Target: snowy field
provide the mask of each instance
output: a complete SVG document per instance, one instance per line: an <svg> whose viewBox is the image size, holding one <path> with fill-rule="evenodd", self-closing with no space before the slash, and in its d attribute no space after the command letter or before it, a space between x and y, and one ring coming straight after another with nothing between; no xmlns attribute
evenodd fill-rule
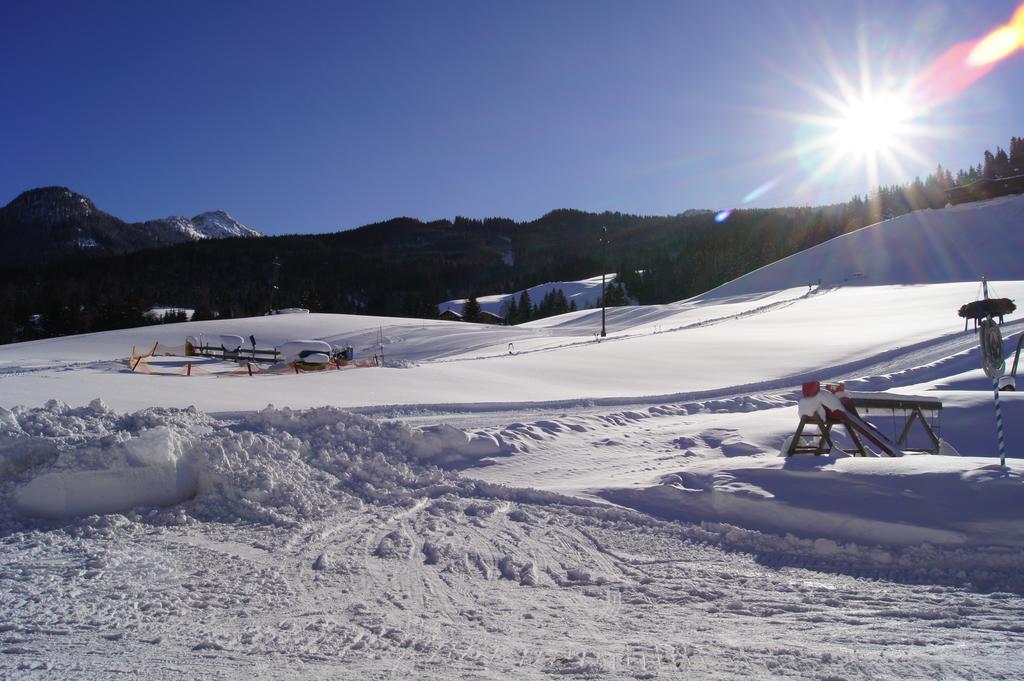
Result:
<svg viewBox="0 0 1024 681"><path fill-rule="evenodd" d="M608 310L609 337L599 342L600 311L587 310L511 328L448 322L310 314L167 325L0 346L0 678L294 679L703 678L1021 678L1024 674L1024 404L1014 392L1001 394L1009 456L1007 470L999 468L991 383L981 371L976 333L965 333L956 309L979 296L978 275L988 274L994 295L1024 301L1024 196L900 216L798 254L687 302ZM846 382L848 389L925 396L942 400L940 436L962 456L917 455L899 458L779 457L796 426L801 382ZM383 353L384 366L296 375L218 376L230 363L196 363L215 375L177 376L185 358L154 359L146 373L129 371L131 349L182 345L187 334L253 336L262 348L301 338L354 346L357 359ZM1010 315L1002 329L1008 358L1024 328L1024 315Z"/></svg>

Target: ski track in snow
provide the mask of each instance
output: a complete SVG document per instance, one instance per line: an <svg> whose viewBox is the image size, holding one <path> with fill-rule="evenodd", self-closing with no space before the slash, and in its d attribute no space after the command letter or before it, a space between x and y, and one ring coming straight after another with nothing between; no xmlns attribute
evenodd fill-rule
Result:
<svg viewBox="0 0 1024 681"><path fill-rule="evenodd" d="M1024 633L1020 551L972 570L970 551L919 547L891 550L777 536L714 523L675 523L546 491L481 484L415 456L415 433L335 410L266 411L241 421L217 421L194 411L159 410L123 417L97 405L76 411L52 405L14 414L24 428L71 447L66 456L95 463L121 456L111 434L124 429L141 434L163 425L210 463L194 500L164 509L112 514L56 523L3 517L0 562L0 667L13 676L36 672L59 678L105 678L120 673L157 679L245 677L253 672L278 679L344 675L348 678L543 678L552 675L586 678L737 677L859 678L980 676L1013 678L1024 672L1024 660L1012 654ZM535 443L558 437L624 438L637 423L673 417L665 412L630 412L512 425L501 433ZM1 487L5 499L32 469L61 470L67 462L30 457ZM703 447L724 447L734 432L702 430Z"/></svg>
<svg viewBox="0 0 1024 681"><path fill-rule="evenodd" d="M585 678L765 677L822 678L959 677L1012 678L1020 676L1021 597L1004 592L978 593L958 588L825 574L720 549L670 523L635 521L625 513L591 516L568 507L514 503L504 509L484 498L435 501L382 527L380 509L349 507L297 532L267 526L240 527L187 521L178 526L153 525L116 516L41 533L6 536L1 573L5 614L0 664L12 674L41 669L58 678L103 678L123 673L156 679L242 677L252 673L279 678L410 678L544 677L553 674Z"/></svg>

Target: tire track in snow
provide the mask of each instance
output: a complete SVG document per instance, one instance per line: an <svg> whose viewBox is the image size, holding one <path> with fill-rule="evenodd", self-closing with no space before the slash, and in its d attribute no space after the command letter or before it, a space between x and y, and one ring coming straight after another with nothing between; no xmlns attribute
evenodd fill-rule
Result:
<svg viewBox="0 0 1024 681"><path fill-rule="evenodd" d="M742 531L681 526L614 509L575 508L480 498L440 502L437 514L427 507L393 521L421 540L447 538L452 547L488 546L490 558L534 559L557 571L572 566L606 574L607 581L567 580L524 586L506 579L458 571L458 555L431 566L404 556L386 560L355 551L388 520L407 511L381 507L340 509L323 523L341 530L319 536L314 527L266 528L198 523L158 530L133 522L96 540L35 533L6 542L0 575L4 606L20 588L23 607L5 609L9 647L28 650L0 656L0 674L30 675L13 669L21 663L58 678L102 678L118 671L156 679L245 678L257 664L262 674L279 678L534 678L563 674L591 678L729 678L766 675L790 678L1019 677L1024 671L1018 648L1024 600L1012 594L869 580L809 571L799 566L771 566L725 536ZM109 578L94 577L88 589L72 599L47 598L48 589L63 589L81 578L46 571L43 566L62 563L74 571L95 557L108 561ZM265 546L291 587L274 596L257 578L264 569L235 547L247 541ZM311 570L312 555L323 550L352 560L336 569ZM423 599L372 600L404 584L422 585ZM378 575L354 570L365 557L382 564ZM150 566L164 564L169 570L161 580L146 579ZM490 514L465 515L472 503L489 503ZM799 639L798 654L789 654L781 641ZM131 627L133 603L146 608ZM221 559L225 547L237 560Z"/></svg>

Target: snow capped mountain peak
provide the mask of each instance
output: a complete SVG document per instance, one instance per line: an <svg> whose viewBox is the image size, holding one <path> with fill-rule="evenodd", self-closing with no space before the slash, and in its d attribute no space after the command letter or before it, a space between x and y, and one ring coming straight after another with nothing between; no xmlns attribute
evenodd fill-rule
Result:
<svg viewBox="0 0 1024 681"><path fill-rule="evenodd" d="M240 223L226 211L211 211L202 213L190 219L180 216L170 216L163 221L172 228L184 234L190 240L199 240L238 237L259 237L264 235L257 231Z"/></svg>
<svg viewBox="0 0 1024 681"><path fill-rule="evenodd" d="M242 224L227 212L218 210L205 212L193 217L191 221L194 228L203 236L198 238L258 237L264 235L256 230Z"/></svg>
<svg viewBox="0 0 1024 681"><path fill-rule="evenodd" d="M182 216L172 215L163 220L171 229L179 231L185 235L189 240L201 240L209 237L196 228L192 221Z"/></svg>

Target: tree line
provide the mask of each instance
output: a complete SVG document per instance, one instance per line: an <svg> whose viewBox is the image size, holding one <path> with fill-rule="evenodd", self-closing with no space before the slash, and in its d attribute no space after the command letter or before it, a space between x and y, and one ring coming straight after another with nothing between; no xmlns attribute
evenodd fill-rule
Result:
<svg viewBox="0 0 1024 681"><path fill-rule="evenodd" d="M927 176L903 185L878 188L831 206L735 210L727 222L717 224L711 211L689 211L675 216L639 216L615 212L593 213L568 209L555 210L535 220L521 223L504 218L438 220L430 223L403 217L339 233L205 241L94 259L70 259L41 266L0 268L0 343L142 325L155 322L144 314L152 305L195 308L195 319L258 316L273 308L301 307L320 312L431 318L438 316L437 302L488 292L523 291L542 282L580 280L601 272L618 272L606 291L606 302L667 303L691 297L769 263L877 221L920 208L945 206L947 189L980 179L1010 176L1024 168L1024 138L1013 137L1008 150L986 151L978 165L954 172L939 166ZM513 324L570 311L573 303L554 291L536 302L520 294L504 313ZM611 244L600 246L605 227Z"/></svg>

